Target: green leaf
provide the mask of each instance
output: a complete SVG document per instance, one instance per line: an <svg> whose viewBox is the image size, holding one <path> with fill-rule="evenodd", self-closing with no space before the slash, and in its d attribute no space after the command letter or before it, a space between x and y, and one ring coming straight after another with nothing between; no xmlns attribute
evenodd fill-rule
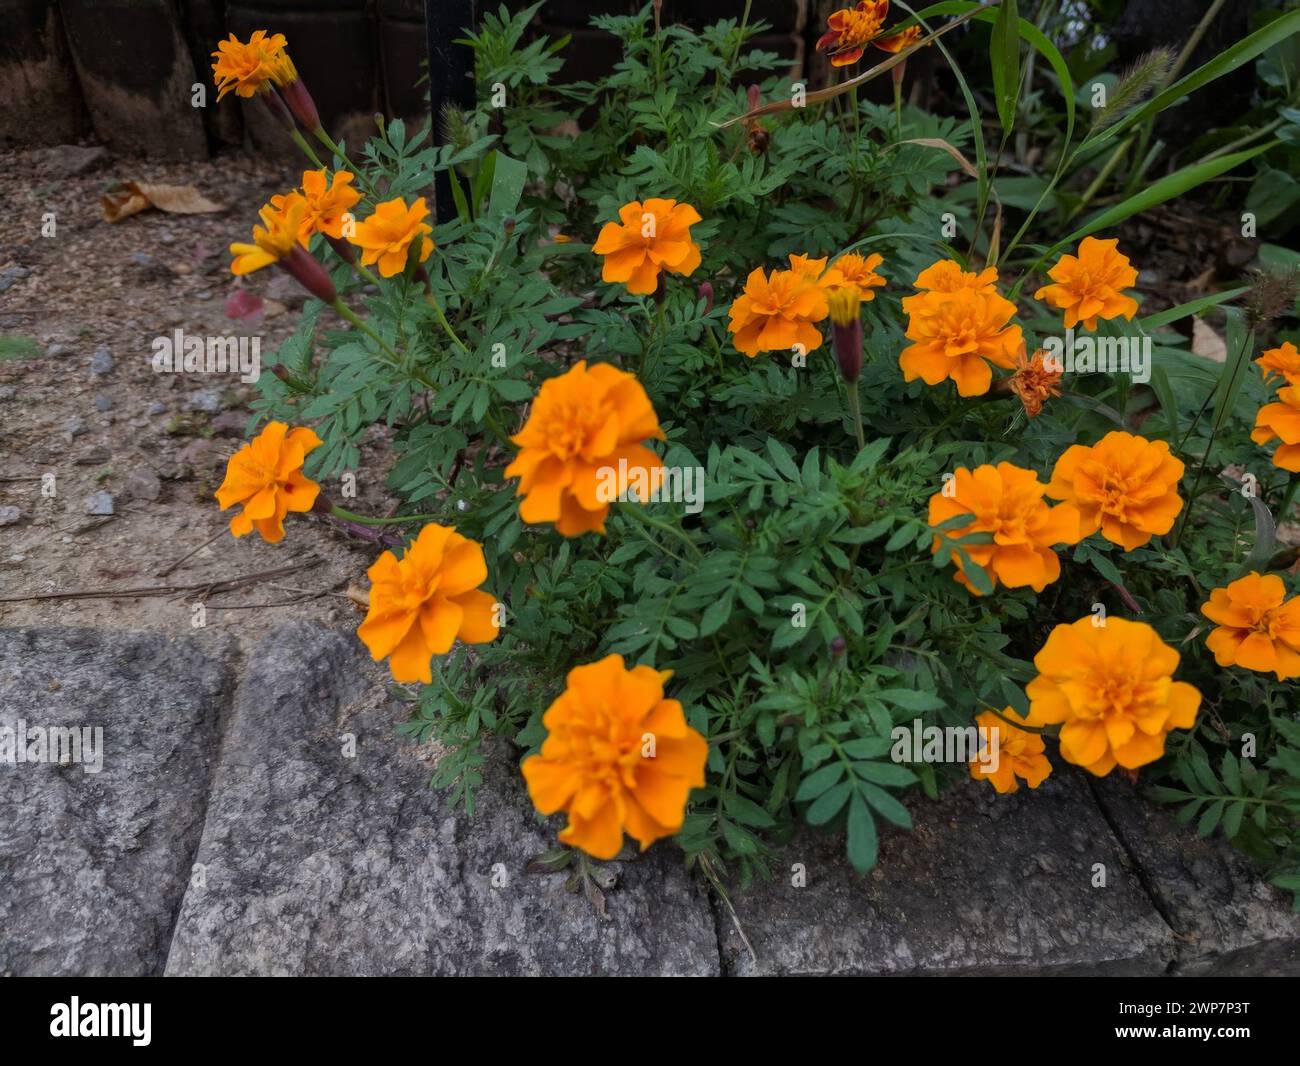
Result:
<svg viewBox="0 0 1300 1066"><path fill-rule="evenodd" d="M1252 148L1187 166L1152 183L1138 193L1099 213L1077 230L1051 247L1042 259L1051 259L1064 249L1073 247L1084 237L1103 229L1111 228L1127 218L1179 196L1261 154L1275 147L1279 142L1274 140Z"/></svg>
<svg viewBox="0 0 1300 1066"><path fill-rule="evenodd" d="M918 713L928 711L941 709L946 705L935 693L903 689L888 689L875 693L878 697L904 709Z"/></svg>
<svg viewBox="0 0 1300 1066"><path fill-rule="evenodd" d="M848 799L852 790L852 784L847 781L833 787L820 795L812 804L805 813L805 819L808 824L816 826L824 824L832 819L841 810Z"/></svg>
<svg viewBox="0 0 1300 1066"><path fill-rule="evenodd" d="M883 789L869 783L859 782L858 791L876 811L893 824L905 829L912 829L912 822L910 813L895 797Z"/></svg>
<svg viewBox="0 0 1300 1066"><path fill-rule="evenodd" d="M722 803L727 812L737 821L758 828L767 828L776 824L775 820L759 805L746 797L735 792L722 792Z"/></svg>
<svg viewBox="0 0 1300 1066"><path fill-rule="evenodd" d="M528 173L526 164L502 153L498 150L494 154L496 158L488 209L488 216L502 218L517 210Z"/></svg>
<svg viewBox="0 0 1300 1066"><path fill-rule="evenodd" d="M796 802L801 802L813 799L821 795L844 776L845 770L845 765L839 761L830 765L823 767L802 779L794 797Z"/></svg>
<svg viewBox="0 0 1300 1066"><path fill-rule="evenodd" d="M785 477L796 484L800 484L800 472L791 455L784 445L773 436L769 436L767 440L767 452L777 470Z"/></svg>
<svg viewBox="0 0 1300 1066"><path fill-rule="evenodd" d="M1004 136L1009 134L1014 124L1020 85L1019 20L1016 0L1002 0L991 35L990 52L994 90L999 118Z"/></svg>
<svg viewBox="0 0 1300 1066"><path fill-rule="evenodd" d="M866 873L875 865L877 858L878 839L874 821L866 805L859 796L854 796L850 806L847 821L847 856L852 866L860 873Z"/></svg>
<svg viewBox="0 0 1300 1066"><path fill-rule="evenodd" d="M905 787L916 782L916 776L905 767L893 763L875 762L860 762L854 764L855 774L864 780L880 785L895 787Z"/></svg>

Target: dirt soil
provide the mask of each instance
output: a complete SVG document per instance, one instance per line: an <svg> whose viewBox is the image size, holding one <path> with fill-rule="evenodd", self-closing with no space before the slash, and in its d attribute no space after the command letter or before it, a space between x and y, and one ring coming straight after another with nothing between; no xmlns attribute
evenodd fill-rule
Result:
<svg viewBox="0 0 1300 1066"><path fill-rule="evenodd" d="M196 632L195 603L204 602L202 629L247 640L286 618L301 617L347 627L361 618L345 593L350 581L366 587L365 571L380 549L313 515L291 515L283 542L270 546L254 535L233 538L213 496L229 457L245 440L254 388L234 374L158 374L152 369L153 340L179 329L198 336L260 336L263 353L277 346L298 321L302 299L283 273L269 268L239 281L229 273L228 243L247 239L258 208L271 194L296 186L301 172L238 154L201 164L158 163L65 148L0 153L0 199L8 223L0 234L0 602L0 625L49 624ZM192 186L227 209L211 214L170 214L152 209L114 224L103 220L100 193L125 180ZM369 514L389 514L396 501L383 493L388 447L380 430L365 444L352 509ZM183 589L166 595L43 600L51 593L205 585L310 562L292 574L260 578L230 591ZM264 297L261 318L228 318L225 300L239 287ZM53 238L41 234L50 212L57 225ZM104 509L103 491L112 496L112 516L92 513ZM54 495L44 495L49 473L54 475Z"/></svg>

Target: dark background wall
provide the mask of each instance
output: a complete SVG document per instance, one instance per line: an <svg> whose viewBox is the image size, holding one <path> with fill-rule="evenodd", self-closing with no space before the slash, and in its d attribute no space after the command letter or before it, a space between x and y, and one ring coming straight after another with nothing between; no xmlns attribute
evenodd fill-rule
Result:
<svg viewBox="0 0 1300 1066"><path fill-rule="evenodd" d="M218 41L232 31L242 39L257 28L285 34L293 58L331 131L351 137L369 134L375 112L420 119L429 111L427 89L417 86L425 53L425 0L0 0L0 147L57 144L92 136L116 151L177 159L202 157L223 146L247 145L274 152L284 144L259 107L228 99L216 106L209 56ZM574 35L564 77L589 77L609 68L618 54L613 38L587 26L593 14L635 12L641 5L631 0L548 0L539 17L537 31L553 36ZM788 57L800 72L825 14L814 19L812 9L837 7L828 0L754 0L751 17L773 25L758 44ZM741 11L740 2L665 0L663 19L700 26ZM191 105L192 85L202 82L207 88L207 107ZM523 0L507 0L511 10L527 6Z"/></svg>

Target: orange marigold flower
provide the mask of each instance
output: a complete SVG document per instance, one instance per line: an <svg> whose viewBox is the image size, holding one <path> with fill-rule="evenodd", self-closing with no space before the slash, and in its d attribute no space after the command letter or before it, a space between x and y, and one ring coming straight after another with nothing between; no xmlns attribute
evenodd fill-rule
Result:
<svg viewBox="0 0 1300 1066"><path fill-rule="evenodd" d="M886 279L874 271L883 261L883 256L878 253L865 257L855 253L848 253L839 257L820 279L820 284L829 291L841 288L851 288L856 290L860 299L867 302L874 300L874 288L886 285Z"/></svg>
<svg viewBox="0 0 1300 1066"><path fill-rule="evenodd" d="M1275 439L1282 442L1273 454L1272 461L1275 466L1293 472L1300 472L1300 385L1292 385L1279 389L1277 396L1278 402L1266 404L1258 411L1251 438L1257 444L1266 444Z"/></svg>
<svg viewBox="0 0 1300 1066"><path fill-rule="evenodd" d="M1002 710L1002 717L990 710L978 715L975 724L985 730L988 745L970 761L970 776L976 780L988 780L999 794L1016 793L1020 787L1018 778L1024 780L1030 789L1035 789L1052 773L1052 767L1045 753L1045 743L1040 735L1014 726L1004 719L1019 721L1023 719L1009 705ZM991 758L983 752L992 752L996 737L996 759Z"/></svg>
<svg viewBox="0 0 1300 1066"><path fill-rule="evenodd" d="M886 37L878 37L872 41L873 46L881 49L892 54L896 54L914 45L921 39L922 33L920 25L913 25L899 33Z"/></svg>
<svg viewBox="0 0 1300 1066"><path fill-rule="evenodd" d="M900 353L899 362L907 382L920 378L928 385L936 385L950 378L955 381L960 396L975 396L987 393L993 380L990 364L1010 369L1023 346L1020 326L1008 324L1017 311L1015 305L996 293L964 288L951 292L928 292L904 301L911 301L906 336L914 342Z"/></svg>
<svg viewBox="0 0 1300 1066"><path fill-rule="evenodd" d="M278 543L285 535L283 520L289 512L306 512L312 509L321 487L301 473L306 454L323 443L312 429L301 427L290 429L284 422L272 421L256 437L237 451L228 462L225 477L215 496L223 511L237 504L243 504L242 511L231 518L230 531L236 537L244 536L255 528L268 543Z"/></svg>
<svg viewBox="0 0 1300 1066"><path fill-rule="evenodd" d="M570 670L565 691L547 708L542 721L549 733L539 752L523 761L522 770L533 804L545 816L564 810L569 818L558 839L599 859L611 859L621 850L625 832L638 841L642 851L658 839L680 831L690 790L703 786L708 745L704 737L688 725L680 701L665 698L663 689L672 672L641 665L627 669L621 656L612 654L597 662Z"/></svg>
<svg viewBox="0 0 1300 1066"><path fill-rule="evenodd" d="M1183 463L1171 454L1168 443L1114 430L1093 446L1072 445L1056 462L1046 495L1076 505L1081 517L1081 534L1086 537L1099 530L1106 539L1128 551L1148 543L1153 536L1168 533L1184 503L1177 490L1185 468Z"/></svg>
<svg viewBox="0 0 1300 1066"><path fill-rule="evenodd" d="M1279 347L1265 350L1255 362L1264 373L1266 382L1275 377L1284 378L1289 385L1300 385L1300 351L1292 342L1285 342Z"/></svg>
<svg viewBox="0 0 1300 1066"><path fill-rule="evenodd" d="M1020 399L1027 416L1032 419L1041 412L1043 404L1048 398L1062 396L1059 383L1063 375L1063 370L1049 368L1044 359L1048 353L1043 349L1038 349L1030 359L1023 350L1018 357L1015 373L1008 379L1008 386Z"/></svg>
<svg viewBox="0 0 1300 1066"><path fill-rule="evenodd" d="M231 267L232 274L245 275L283 259L292 253L298 241L307 202L300 194L294 192L272 198L272 202L262 207L259 212L262 224L253 228L252 243L232 243L228 248L234 257Z"/></svg>
<svg viewBox="0 0 1300 1066"><path fill-rule="evenodd" d="M790 350L798 343L806 354L822 345L823 335L811 324L826 319L829 312L825 291L810 278L811 269L803 265L803 274L793 269L772 272L769 277L760 266L750 273L744 291L733 303L730 309L729 327L736 350L752 358L765 351Z"/></svg>
<svg viewBox="0 0 1300 1066"><path fill-rule="evenodd" d="M1089 236L1080 243L1077 257L1065 253L1048 273L1055 284L1044 286L1035 293L1035 299L1045 299L1054 306L1064 310L1064 328L1069 329L1082 322L1087 330L1096 330L1097 318L1112 319L1119 317L1131 320L1138 308L1136 300L1121 291L1136 284L1138 274L1127 257L1119 252L1117 239L1102 240Z"/></svg>
<svg viewBox="0 0 1300 1066"><path fill-rule="evenodd" d="M1031 704L1026 724L1037 727L1060 724L1060 752L1066 760L1102 777L1117 765L1131 771L1163 756L1166 736L1172 728L1192 729L1202 696L1194 686L1172 679L1181 659L1177 651L1163 642L1150 625L1111 616L1100 626L1091 615L1073 623L1056 626L1033 661L1040 674L1025 688Z"/></svg>
<svg viewBox="0 0 1300 1066"><path fill-rule="evenodd" d="M368 615L358 629L358 637L365 643L375 661L389 657L392 677L398 682L431 682L431 657L447 653L456 639L472 644L493 641L499 634L495 597L479 588L488 577L482 546L447 526L432 523L425 525L399 561L391 551L384 551L366 573L371 581Z"/></svg>
<svg viewBox="0 0 1300 1066"><path fill-rule="evenodd" d="M1300 676L1300 596L1287 599L1285 584L1277 574L1262 575L1253 571L1248 575L1212 591L1210 600L1201 606L1201 613L1218 625L1207 637L1207 646L1220 666L1237 666L1260 672L1274 672L1279 682Z"/></svg>
<svg viewBox="0 0 1300 1066"><path fill-rule="evenodd" d="M828 31L817 41L816 50L830 52L829 59L833 66L851 65L859 60L864 52L866 45L879 35L889 12L889 0L862 0L854 7L834 11L827 19Z"/></svg>
<svg viewBox="0 0 1300 1066"><path fill-rule="evenodd" d="M305 245L313 233L320 233L336 239L342 238L350 216L350 209L360 201L361 193L351 185L356 176L349 171L336 171L330 179L325 169L303 172L301 188L305 206L300 227L300 240Z"/></svg>
<svg viewBox="0 0 1300 1066"><path fill-rule="evenodd" d="M380 275L386 278L402 273L406 268L412 245L418 241L418 262L423 263L429 258L435 246L428 234L432 233L432 227L423 221L429 214L424 197L418 198L409 206L399 197L376 205L375 211L364 221L356 224L354 234L347 239L362 250L362 264L368 266L377 263Z"/></svg>
<svg viewBox="0 0 1300 1066"><path fill-rule="evenodd" d="M524 427L512 439L522 450L504 472L506 477L519 477L520 515L526 524L553 523L562 535L572 537L591 531L602 533L611 502L628 496L646 500L661 480L663 464L656 454L641 443L648 438L666 439L645 390L633 375L608 364L588 365L580 360L567 373L543 382Z"/></svg>
<svg viewBox="0 0 1300 1066"><path fill-rule="evenodd" d="M971 515L968 523L944 531L950 539L977 533L991 533L990 543L962 545L969 558L985 570L995 587L999 582L1010 588L1029 586L1037 592L1060 577L1060 562L1052 546L1059 544L1076 544L1080 538L1080 515L1071 504L1048 505L1043 499L1047 486L1038 481L1036 473L1004 461L996 466L982 464L973 471L959 467L942 491L930 497L928 521L934 528L961 514ZM960 557L953 555L957 569L953 577L975 595L979 595L964 572ZM931 553L938 553L942 539L935 537Z"/></svg>
<svg viewBox="0 0 1300 1066"><path fill-rule="evenodd" d="M297 75L285 49L287 42L283 34L268 35L265 30L256 30L245 45L232 33L228 40L218 42L218 50L211 53L215 61L212 65L214 80L219 90L218 101L232 90L240 97L249 98L267 90L273 85L282 86L295 79Z"/></svg>
<svg viewBox="0 0 1300 1066"><path fill-rule="evenodd" d="M788 258L790 265L790 272L802 279L814 283L820 283L823 279L829 257L814 258L810 255L791 253Z"/></svg>
<svg viewBox="0 0 1300 1066"><path fill-rule="evenodd" d="M695 208L672 199L650 198L643 203L635 200L619 209L620 222L611 222L604 225L592 249L594 253L605 257L602 273L604 282L625 283L630 293L646 295L654 293L658 285L660 270L688 277L702 261L700 249L691 237L690 227L702 220Z"/></svg>

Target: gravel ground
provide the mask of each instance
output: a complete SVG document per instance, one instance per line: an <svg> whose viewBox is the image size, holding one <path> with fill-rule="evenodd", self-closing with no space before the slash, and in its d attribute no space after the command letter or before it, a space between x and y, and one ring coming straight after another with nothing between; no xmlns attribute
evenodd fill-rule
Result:
<svg viewBox="0 0 1300 1066"><path fill-rule="evenodd" d="M301 302L288 278L269 268L239 282L229 273L228 243L247 237L258 208L271 194L296 185L299 172L236 153L201 165L156 163L66 148L0 153L0 195L9 223L0 235L0 599L25 598L0 604L0 625L47 624L191 631L196 624L194 604L204 600L204 627L250 638L292 616L344 625L359 620L344 590L363 576L376 551L371 544L350 539L317 516L292 516L280 545L230 536L213 496L228 458L245 439L254 388L232 374L154 374L153 340L181 328L186 334L260 337L263 352L273 348L294 329ZM191 186L226 209L217 213L184 215L150 210L114 224L104 221L99 196L126 180ZM203 596L192 589L159 596L69 599L39 598L54 593L205 585L314 560L320 561L294 573ZM379 433L364 447L355 509L384 514L395 501L385 497L386 443ZM228 318L225 300L239 286L265 298L261 320ZM52 237L41 233L51 214L57 227ZM45 494L52 473L54 495Z"/></svg>

